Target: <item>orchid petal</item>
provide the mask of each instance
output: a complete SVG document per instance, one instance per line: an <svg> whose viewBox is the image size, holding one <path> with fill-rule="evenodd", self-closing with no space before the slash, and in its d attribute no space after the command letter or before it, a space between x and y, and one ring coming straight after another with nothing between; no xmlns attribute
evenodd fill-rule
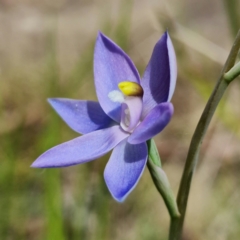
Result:
<svg viewBox="0 0 240 240"><path fill-rule="evenodd" d="M124 103L122 104L121 123L122 124L120 124L123 129L124 130L128 132L132 131L132 129L136 127L136 126L139 122L142 111L142 98L137 96L127 96Z"/></svg>
<svg viewBox="0 0 240 240"><path fill-rule="evenodd" d="M176 58L173 46L170 37L166 31L161 38L155 46L150 60L143 76L142 83L141 83L144 90L143 101L144 108L143 111L143 117L145 117L151 109L160 103L170 101L172 97L173 93L175 89L177 74L177 69Z"/></svg>
<svg viewBox="0 0 240 240"><path fill-rule="evenodd" d="M82 134L86 134L93 131L109 127L109 126L115 122L105 114L98 102L90 101L78 100L59 98L53 98L48 100L51 105L60 116L68 125L70 127L75 131Z"/></svg>
<svg viewBox="0 0 240 240"><path fill-rule="evenodd" d="M133 82L140 83L140 78L137 70L133 63L126 53L118 46L111 40L105 36L100 32L96 41L94 57L94 73L96 92L101 106L107 115L108 114L114 121L120 122L121 116L121 103L116 101L112 101L109 97L110 93L118 90L118 83L128 80Z"/></svg>
<svg viewBox="0 0 240 240"><path fill-rule="evenodd" d="M84 163L100 157L107 153L112 149L120 142L124 139L128 137L128 134L124 132L117 126L112 127L92 132L64 143L52 148L46 152L41 155L32 165L32 167L41 168L64 167L68 166Z"/></svg>
<svg viewBox="0 0 240 240"><path fill-rule="evenodd" d="M172 116L173 112L173 106L171 103L165 102L167 103L162 103L153 108L149 113L137 127L128 139L128 142L132 144L138 144L146 141L153 137L164 129L169 122Z"/></svg>
<svg viewBox="0 0 240 240"><path fill-rule="evenodd" d="M137 184L143 172L144 168L146 164L148 152L147 151L147 147L146 143L136 144L138 145L132 145L127 142L127 140L124 140L116 146L114 149L105 169L104 174L105 181L108 187L108 188L112 195L117 201L122 202L127 196L134 188Z"/></svg>

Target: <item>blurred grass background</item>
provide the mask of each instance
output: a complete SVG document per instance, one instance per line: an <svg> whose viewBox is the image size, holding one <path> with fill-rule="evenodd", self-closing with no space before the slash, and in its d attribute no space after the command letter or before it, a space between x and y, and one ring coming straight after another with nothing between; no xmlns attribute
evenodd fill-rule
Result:
<svg viewBox="0 0 240 240"><path fill-rule="evenodd" d="M213 1L183 0L136 1L120 0L113 1L107 0L80 0L28 1L0 0L0 239L9 240L15 239L52 240L76 239L91 240L120 240L124 239L161 240L167 239L169 222L167 211L153 184L147 169L136 188L123 204L116 203L109 194L103 179L103 171L109 155L87 164L61 169L30 169L30 165L39 155L51 147L73 138L77 136L55 113L47 103L46 97L64 97L80 99L96 99L93 80L93 48L98 29L102 31L122 47L131 57L142 74L151 54L154 45L164 31L168 28L176 50L178 65L178 81L173 101L175 108L175 114L169 126L155 138L163 163L175 193L177 192L191 136L206 102L219 75L240 23L239 2L234 0ZM193 181L183 239L206 240L240 239L240 129L239 118L240 86L238 78L229 88L214 118L202 147L199 164Z"/></svg>

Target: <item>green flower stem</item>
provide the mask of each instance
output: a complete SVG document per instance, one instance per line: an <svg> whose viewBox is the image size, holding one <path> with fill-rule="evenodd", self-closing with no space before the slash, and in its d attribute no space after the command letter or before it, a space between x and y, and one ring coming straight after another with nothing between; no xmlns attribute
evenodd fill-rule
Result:
<svg viewBox="0 0 240 240"><path fill-rule="evenodd" d="M224 75L227 72L233 67L240 47L240 31L239 31L236 38L229 55L227 60L224 66L219 79L212 93L204 110L196 128L190 144L185 166L181 181L177 199L178 208L181 214L180 218L171 218L171 222L169 236L169 240L181 240L182 231L189 193L193 174L198 161L199 150L205 134L213 115L222 97L230 82L225 80Z"/></svg>
<svg viewBox="0 0 240 240"><path fill-rule="evenodd" d="M175 197L172 190L167 177L161 166L161 162L160 157L158 153L157 148L153 139L151 139L147 141L148 146L149 154L147 165L153 181L155 185L156 188L162 197L165 203L170 215L172 218L176 218L180 217L180 213L179 213Z"/></svg>
<svg viewBox="0 0 240 240"><path fill-rule="evenodd" d="M226 73L224 74L224 78L225 80L230 82L240 75L240 62L238 62L235 66Z"/></svg>
<svg viewBox="0 0 240 240"><path fill-rule="evenodd" d="M180 216L174 194L173 193L170 187L170 185L167 177L165 173L161 168L157 166L150 160L148 160L147 165L152 178L157 190L163 198L164 201L169 213L172 218L179 218Z"/></svg>

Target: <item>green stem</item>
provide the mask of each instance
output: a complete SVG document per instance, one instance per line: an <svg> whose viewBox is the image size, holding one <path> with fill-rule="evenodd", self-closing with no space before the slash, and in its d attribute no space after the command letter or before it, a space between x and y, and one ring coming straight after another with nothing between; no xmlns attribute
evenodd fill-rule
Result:
<svg viewBox="0 0 240 240"><path fill-rule="evenodd" d="M153 139L151 139L147 141L148 149L148 160L147 165L153 181L155 185L156 188L162 197L164 201L169 212L169 214L172 218L176 218L180 216L177 205L176 200L167 177L161 166L161 160L155 143Z"/></svg>
<svg viewBox="0 0 240 240"><path fill-rule="evenodd" d="M240 62L238 62L235 66L226 73L224 75L225 80L229 82L230 82L240 75Z"/></svg>
<svg viewBox="0 0 240 240"><path fill-rule="evenodd" d="M198 156L201 144L205 135L207 129L214 113L222 97L230 82L224 79L224 73L228 72L233 66L235 62L240 46L240 31L239 31L236 38L227 60L224 66L219 79L212 93L204 110L193 135L190 145L186 161L184 170L181 181L177 199L178 208L181 214L180 218L171 218L171 223L170 227L169 240L181 240L182 231L186 210L188 198L189 193L193 174L198 161Z"/></svg>
<svg viewBox="0 0 240 240"><path fill-rule="evenodd" d="M162 169L162 168L156 165L149 159L147 163L148 168L156 188L162 197L168 210L169 214L172 218L179 218L180 216L174 194L173 193L170 186L167 176L163 170Z"/></svg>
<svg viewBox="0 0 240 240"><path fill-rule="evenodd" d="M226 9L228 16L229 21L229 25L230 25L233 36L233 37L237 34L239 27L240 22L239 11L239 1L235 0L224 0L225 9Z"/></svg>

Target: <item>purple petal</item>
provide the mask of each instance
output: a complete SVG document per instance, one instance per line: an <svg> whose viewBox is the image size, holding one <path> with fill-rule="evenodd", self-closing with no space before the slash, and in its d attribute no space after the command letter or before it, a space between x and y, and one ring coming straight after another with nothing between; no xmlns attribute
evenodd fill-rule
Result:
<svg viewBox="0 0 240 240"><path fill-rule="evenodd" d="M172 104L167 102L168 103L162 103L153 108L149 113L137 127L128 139L128 142L132 144L138 144L146 141L153 137L157 134L164 129L169 122L173 113L173 106Z"/></svg>
<svg viewBox="0 0 240 240"><path fill-rule="evenodd" d="M116 200L120 202L124 200L127 196L135 187L143 172L144 168L146 164L148 152L147 151L147 147L146 143L136 144L138 145L132 145L127 142L127 140L124 140L115 147L109 160L106 166L104 173L104 177L107 185L112 195Z"/></svg>
<svg viewBox="0 0 240 240"><path fill-rule="evenodd" d="M43 154L33 163L31 167L41 168L64 167L78 164L90 161L94 159L98 158L102 156L108 152L118 144L119 142L128 137L128 134L122 131L119 126L113 126L113 127L92 132L64 143L52 148Z"/></svg>
<svg viewBox="0 0 240 240"><path fill-rule="evenodd" d="M113 120L106 115L98 102L90 101L78 100L59 98L53 98L48 100L51 105L55 110L68 125L75 131L82 134L86 134L93 131L109 127L112 124L114 124Z"/></svg>
<svg viewBox="0 0 240 240"><path fill-rule="evenodd" d="M126 80L139 83L140 79L138 72L135 67L131 60L123 50L112 41L101 33L100 32L96 41L94 57L94 73L96 92L101 106L106 113L113 119L118 122L120 122L121 116L121 103L112 101L110 99L108 96L110 92L118 90L118 83Z"/></svg>
<svg viewBox="0 0 240 240"><path fill-rule="evenodd" d="M157 43L154 48L151 58L147 67L144 74L142 82L142 86L144 90L143 103L144 106L143 111L143 117L145 117L151 109L160 103L170 101L172 97L175 87L176 83L177 71L176 59L174 49L170 37L166 31L161 38Z"/></svg>
<svg viewBox="0 0 240 240"><path fill-rule="evenodd" d="M132 131L136 126L139 122L142 111L142 99L141 97L133 96L129 96L127 97L126 97L125 101L122 105L121 120L121 124L120 124L123 129L124 130L128 132Z"/></svg>

